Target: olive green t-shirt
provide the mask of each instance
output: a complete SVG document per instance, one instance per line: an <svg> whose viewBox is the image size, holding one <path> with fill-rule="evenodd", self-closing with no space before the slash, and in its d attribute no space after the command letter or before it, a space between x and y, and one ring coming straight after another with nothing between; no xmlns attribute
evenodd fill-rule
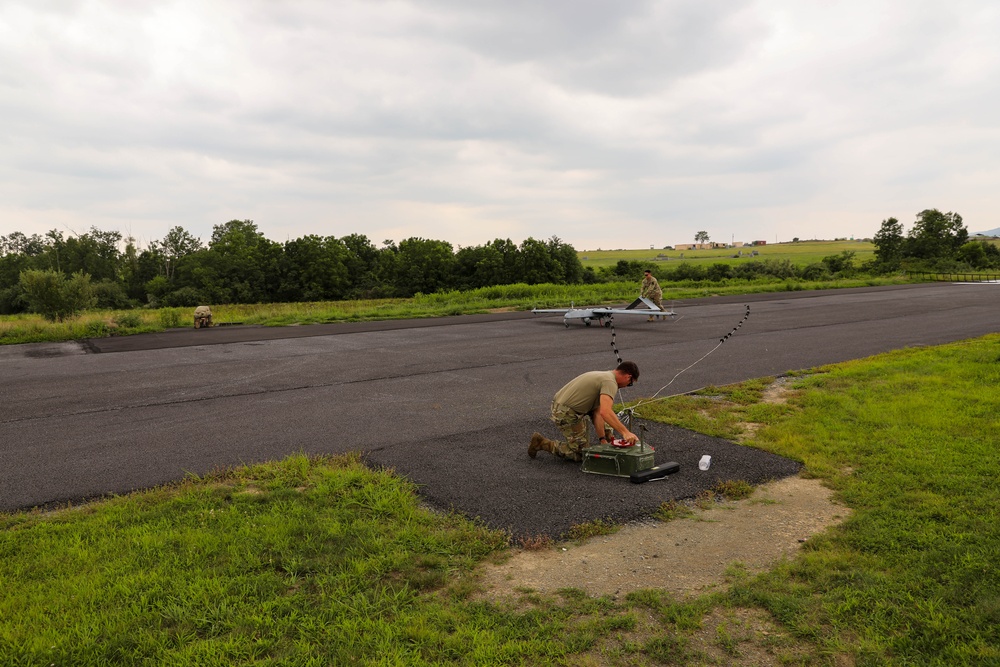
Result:
<svg viewBox="0 0 1000 667"><path fill-rule="evenodd" d="M578 376L566 384L555 394L554 402L565 406L580 414L588 414L598 407L600 403L600 396L605 393L614 399L618 391L618 386L614 371L590 371Z"/></svg>

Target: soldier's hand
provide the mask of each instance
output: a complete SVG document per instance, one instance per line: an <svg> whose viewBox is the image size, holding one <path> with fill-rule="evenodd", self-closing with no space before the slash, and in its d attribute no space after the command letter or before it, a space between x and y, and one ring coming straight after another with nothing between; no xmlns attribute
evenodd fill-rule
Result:
<svg viewBox="0 0 1000 667"><path fill-rule="evenodd" d="M638 437L633 433L629 432L625 432L623 435L623 439L630 444L635 445L638 441Z"/></svg>

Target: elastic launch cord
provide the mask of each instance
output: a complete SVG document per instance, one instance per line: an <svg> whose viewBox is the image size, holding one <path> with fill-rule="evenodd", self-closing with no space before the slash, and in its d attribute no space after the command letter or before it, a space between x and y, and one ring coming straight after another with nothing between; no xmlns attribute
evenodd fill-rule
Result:
<svg viewBox="0 0 1000 667"><path fill-rule="evenodd" d="M629 410L634 410L645 404L660 400L664 400L677 395L657 397L679 377L683 373L690 369L702 361L718 349L731 337L739 330L749 317L750 313L750 306L746 304L746 310L743 318L730 332L723 336L715 346L700 358L685 368L677 372L670 381L650 397L630 407ZM611 345L615 345L613 336ZM614 347L615 351L617 356L617 347ZM619 356L619 364L621 360Z"/></svg>

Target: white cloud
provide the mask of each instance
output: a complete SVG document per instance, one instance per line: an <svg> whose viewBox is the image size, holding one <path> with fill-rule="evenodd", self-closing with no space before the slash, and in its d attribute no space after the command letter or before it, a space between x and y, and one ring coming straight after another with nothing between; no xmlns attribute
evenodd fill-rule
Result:
<svg viewBox="0 0 1000 667"><path fill-rule="evenodd" d="M212 226L233 218L251 218L275 241L310 234L366 233L374 242L417 235L469 246L499 237L558 236L579 247L640 247L685 241L702 228L718 239L870 236L890 214L906 222L928 206L961 212L971 229L996 227L995 189L1000 131L996 121L1000 10L985 0L950 3L741 1L499 2L444 0L355 2L36 2L7 1L0 9L0 232L99 227L157 239L178 224L207 240Z"/></svg>

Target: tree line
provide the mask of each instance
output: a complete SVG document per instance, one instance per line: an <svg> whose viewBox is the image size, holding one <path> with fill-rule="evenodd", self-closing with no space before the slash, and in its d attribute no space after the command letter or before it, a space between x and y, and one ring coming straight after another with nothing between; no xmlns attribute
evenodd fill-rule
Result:
<svg viewBox="0 0 1000 667"><path fill-rule="evenodd" d="M983 240L971 240L960 214L951 212L943 213L937 209L928 209L919 213L915 222L909 233L903 235L903 226L894 216L885 220L872 240L875 247L875 261L872 267L873 272L886 273L903 269L912 271L957 272L1000 268L1000 248Z"/></svg>
<svg viewBox="0 0 1000 667"><path fill-rule="evenodd" d="M893 272L902 269L947 271L1000 267L1000 250L986 242L970 241L960 215L932 210L923 211L907 236L896 218L886 219L874 239L875 259L860 265L850 250L803 267L778 259L749 260L735 265L721 262L708 265L683 262L670 266L623 260L611 267L583 267L574 248L554 236L544 242L530 237L518 245L507 239L497 239L483 245L456 248L444 241L412 237L396 243L388 239L378 246L361 233L341 237L308 235L281 244L267 239L251 220L234 220L215 226L207 245L179 225L144 249L116 231L92 230L69 238L55 229L43 235L16 232L0 237L0 313L39 312L55 320L88 307L120 309L230 303L300 302L393 297L512 284L572 284L641 279L643 269L651 269L662 282L706 282L802 279L823 280Z"/></svg>
<svg viewBox="0 0 1000 667"><path fill-rule="evenodd" d="M42 291L58 302L61 290L66 301L80 305L81 286L91 286L81 305L113 309L231 303L298 302L414 296L420 293L518 283L572 284L598 279L584 270L575 249L555 236L544 242L530 237L518 245L507 239L497 239L484 245L454 249L449 242L413 237L396 243L387 239L379 248L367 237L358 233L342 237L307 235L281 244L267 239L252 220L234 220L215 226L207 245L179 225L143 250L118 232L92 228L88 233L67 237L55 230L43 235L16 232L0 237L0 314L33 310L32 297Z"/></svg>

